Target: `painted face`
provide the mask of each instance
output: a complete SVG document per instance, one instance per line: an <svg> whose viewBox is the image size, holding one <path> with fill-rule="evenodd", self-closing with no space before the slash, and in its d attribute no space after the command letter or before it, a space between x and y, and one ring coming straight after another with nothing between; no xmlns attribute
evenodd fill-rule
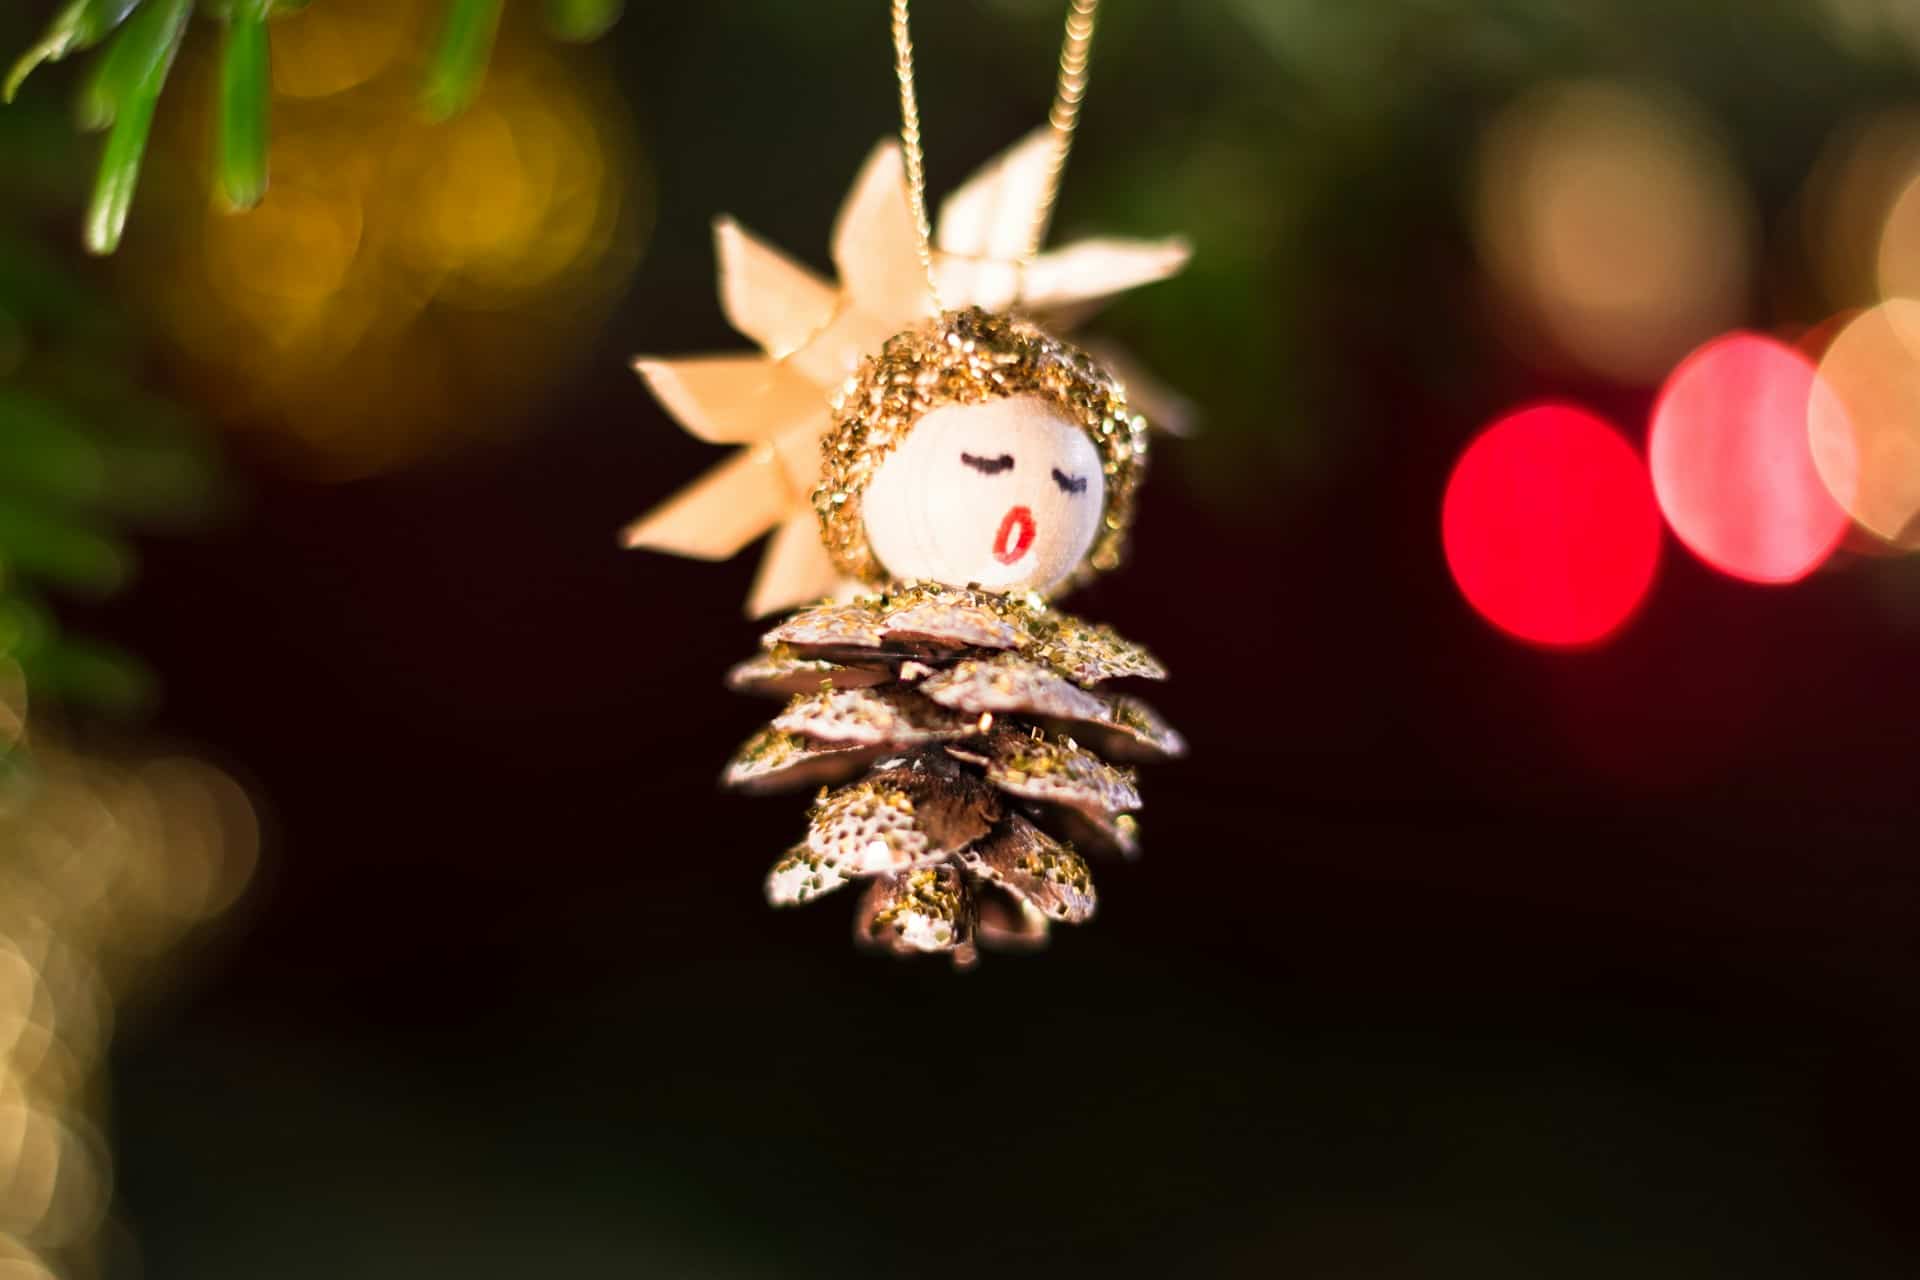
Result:
<svg viewBox="0 0 1920 1280"><path fill-rule="evenodd" d="M1052 588L1070 574L1087 554L1098 530L1106 496L1099 455L1089 437L1041 396L1020 396L971 405L948 405L928 412L875 472L863 499L864 524L873 553L893 577L999 590Z"/></svg>

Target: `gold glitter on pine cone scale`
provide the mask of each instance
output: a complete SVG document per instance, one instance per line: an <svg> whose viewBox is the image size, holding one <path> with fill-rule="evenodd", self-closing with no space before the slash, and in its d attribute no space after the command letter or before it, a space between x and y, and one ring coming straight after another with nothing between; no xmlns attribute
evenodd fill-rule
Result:
<svg viewBox="0 0 1920 1280"><path fill-rule="evenodd" d="M1132 770L1106 760L1147 761L1181 755L1184 741L1143 703L1103 687L1114 678L1165 678L1158 661L1109 630L1054 610L1034 596L917 584L799 612L765 635L762 655L733 669L728 684L738 691L792 696L781 714L738 753L725 774L727 785L757 792L821 785L805 839L774 866L766 893L777 907L804 903L859 880L868 885L855 920L858 942L900 954L947 953L962 967L974 963L980 945L1020 951L1044 944L1053 923L1079 923L1093 915L1097 894L1077 846L1129 855L1136 853L1139 797Z"/></svg>
<svg viewBox="0 0 1920 1280"><path fill-rule="evenodd" d="M1086 559L1060 589L1119 566L1149 451L1146 419L1129 412L1124 388L1085 353L1022 319L974 308L945 313L934 321L891 337L833 401L833 424L822 442L823 471L812 497L825 544L837 568L865 584L883 585L889 576L872 551L862 520L862 495L879 467L927 412L951 405L973 405L1025 395L1042 397L1087 435L1098 452L1105 481L1105 504L1099 528Z"/></svg>

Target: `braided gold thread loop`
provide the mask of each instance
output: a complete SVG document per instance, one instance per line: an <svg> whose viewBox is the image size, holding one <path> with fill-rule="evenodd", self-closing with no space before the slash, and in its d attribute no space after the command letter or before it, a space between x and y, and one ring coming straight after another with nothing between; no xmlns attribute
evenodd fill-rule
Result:
<svg viewBox="0 0 1920 1280"><path fill-rule="evenodd" d="M892 32L901 111L901 138L911 207L917 235L917 248L930 291L938 307L939 297L935 275L930 222L927 208L924 161L909 22L909 0L892 0Z"/></svg>
<svg viewBox="0 0 1920 1280"><path fill-rule="evenodd" d="M1098 0L1073 0L1068 14L1054 101L1048 115L1052 135L1052 157L1022 264L1038 254L1053 212L1089 82L1090 51Z"/></svg>
<svg viewBox="0 0 1920 1280"><path fill-rule="evenodd" d="M1048 119L1051 136L1051 152L1046 177L1023 253L1015 265L1022 270L1039 251L1055 206L1088 86L1091 45L1099 0L1070 0L1055 92ZM940 307L931 224L927 207L924 150L916 88L908 0L891 0L891 23L901 111L900 131L910 206L917 238L916 247L936 309Z"/></svg>

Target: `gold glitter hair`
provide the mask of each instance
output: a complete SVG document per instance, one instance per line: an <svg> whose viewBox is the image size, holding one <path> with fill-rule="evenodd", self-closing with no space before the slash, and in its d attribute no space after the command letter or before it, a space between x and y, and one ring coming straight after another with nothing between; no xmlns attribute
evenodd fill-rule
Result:
<svg viewBox="0 0 1920 1280"><path fill-rule="evenodd" d="M1147 423L1128 411L1124 389L1085 353L1018 318L973 308L952 312L890 338L877 355L868 358L834 401L834 420L822 442L823 471L812 497L827 548L837 568L864 583L885 584L888 575L869 547L862 511L862 497L877 468L928 411L948 405L968 405L1019 395L1037 395L1050 399L1068 420L1079 425L1100 452L1106 487L1101 527L1086 558L1057 590L1069 588L1119 565L1147 460Z"/></svg>

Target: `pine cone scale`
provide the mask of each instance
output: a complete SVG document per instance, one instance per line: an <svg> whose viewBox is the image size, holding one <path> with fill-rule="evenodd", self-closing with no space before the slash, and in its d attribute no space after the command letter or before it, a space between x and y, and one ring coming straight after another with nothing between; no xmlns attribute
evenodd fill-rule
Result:
<svg viewBox="0 0 1920 1280"><path fill-rule="evenodd" d="M1124 759L1162 759L1185 749L1179 736L1144 702L1097 687L1111 678L1163 678L1158 661L1110 631L1050 610L1036 600L941 587L910 587L805 611L767 632L762 655L736 667L728 683L747 692L790 692L787 706L735 757L723 780L757 792L833 780L814 802L805 841L777 862L767 878L767 898L781 906L810 901L857 879L868 882L855 922L859 942L900 954L943 952L960 965L972 964L977 944L1022 950L1044 945L1054 923L1077 924L1093 916L1097 899L1090 872L1074 843L1131 854L1139 845L1132 813L1142 803L1133 770L1102 759L1101 748Z"/></svg>

